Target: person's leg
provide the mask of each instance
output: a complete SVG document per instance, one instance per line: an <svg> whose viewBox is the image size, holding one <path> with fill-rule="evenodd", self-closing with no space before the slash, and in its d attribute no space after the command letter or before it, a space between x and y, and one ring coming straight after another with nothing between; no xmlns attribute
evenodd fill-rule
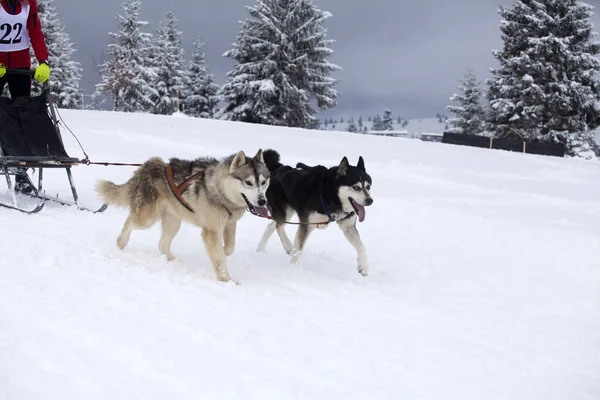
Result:
<svg viewBox="0 0 600 400"><path fill-rule="evenodd" d="M7 81L6 75L1 78L0 79L0 97L6 85ZM0 157L3 153L0 145Z"/></svg>
<svg viewBox="0 0 600 400"><path fill-rule="evenodd" d="M31 75L11 74L7 80L9 87L10 94L12 99L19 97L31 96ZM25 194L31 194L34 189L33 188L27 175L27 169L19 168L15 177L15 190Z"/></svg>
<svg viewBox="0 0 600 400"><path fill-rule="evenodd" d="M27 96L28 98L31 94L32 80L31 75L25 74L11 74L8 79L9 90L12 98L23 97ZM28 70L28 68L24 68L24 70Z"/></svg>

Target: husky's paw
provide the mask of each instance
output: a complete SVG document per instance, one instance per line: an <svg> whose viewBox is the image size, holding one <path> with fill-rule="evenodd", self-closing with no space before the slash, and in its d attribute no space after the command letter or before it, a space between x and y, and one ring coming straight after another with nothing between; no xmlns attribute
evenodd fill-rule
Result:
<svg viewBox="0 0 600 400"><path fill-rule="evenodd" d="M176 257L171 254L164 254L163 257L164 259L165 257L166 261L171 262L176 260Z"/></svg>
<svg viewBox="0 0 600 400"><path fill-rule="evenodd" d="M292 250L290 253L291 256L290 261L291 264L298 264L302 251L298 250Z"/></svg>
<svg viewBox="0 0 600 400"><path fill-rule="evenodd" d="M359 252L358 257L358 265L357 269L360 274L364 276L367 276L369 272L369 265L366 253L364 250Z"/></svg>
<svg viewBox="0 0 600 400"><path fill-rule="evenodd" d="M227 282L231 281L231 278L228 272L217 273L217 279L222 282Z"/></svg>
<svg viewBox="0 0 600 400"><path fill-rule="evenodd" d="M123 250L126 246L128 243L128 239L121 236L119 236L116 241L117 247L121 250Z"/></svg>
<svg viewBox="0 0 600 400"><path fill-rule="evenodd" d="M235 249L234 247L224 247L224 252L225 256L230 256L234 253Z"/></svg>
<svg viewBox="0 0 600 400"><path fill-rule="evenodd" d="M358 272L363 276L367 276L369 272L369 268L368 264L359 264L357 268Z"/></svg>

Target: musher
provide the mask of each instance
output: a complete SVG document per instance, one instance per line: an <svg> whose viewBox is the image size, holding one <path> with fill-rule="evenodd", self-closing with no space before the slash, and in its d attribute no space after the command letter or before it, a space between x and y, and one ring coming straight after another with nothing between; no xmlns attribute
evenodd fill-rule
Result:
<svg viewBox="0 0 600 400"><path fill-rule="evenodd" d="M48 51L38 14L38 7L37 0L0 0L0 94L7 83L12 98L31 95L31 75L6 74L6 69L31 69L30 45L32 47L39 65L35 70L34 79L44 84L48 79L50 74L50 68L48 64ZM30 193L32 189L28 182L25 169L19 169L16 175L16 182L15 189L23 193Z"/></svg>

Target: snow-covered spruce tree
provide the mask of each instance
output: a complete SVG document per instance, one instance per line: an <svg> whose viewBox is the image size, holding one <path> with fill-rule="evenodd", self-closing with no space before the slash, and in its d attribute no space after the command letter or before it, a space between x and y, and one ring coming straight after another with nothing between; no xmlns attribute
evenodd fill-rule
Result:
<svg viewBox="0 0 600 400"><path fill-rule="evenodd" d="M465 72L464 77L459 88L461 93L452 95L449 100L459 102L459 106L451 105L446 107L447 110L456 114L456 118L450 118L448 122L452 127L449 132L456 133L474 135L482 133L485 129L484 125L485 121L485 112L484 108L481 104L482 93L475 75L472 69L468 68Z"/></svg>
<svg viewBox="0 0 600 400"><path fill-rule="evenodd" d="M48 62L51 67L51 72L49 80L50 89L57 106L61 108L80 108L82 105L82 96L79 85L81 79L82 69L80 63L72 59L75 50L69 34L65 32L65 28L59 19L53 0L38 0L38 11L40 23L42 27L49 53ZM42 85L34 81L32 87L32 94L37 94L41 93ZM35 68L38 64L32 48L30 48L32 67Z"/></svg>
<svg viewBox="0 0 600 400"><path fill-rule="evenodd" d="M204 44L200 38L194 45L194 51L187 73L186 71L185 82L187 89L185 96L184 109L185 114L195 117L206 118L214 118L218 102L217 94L219 87L214 81L214 76L208 72L208 70L205 59Z"/></svg>
<svg viewBox="0 0 600 400"><path fill-rule="evenodd" d="M590 136L586 132L595 129L600 121L598 103L600 96L600 86L594 77L600 70L600 61L596 56L600 51L600 44L591 41L596 34L590 21L592 6L578 0L540 0L534 1L516 0L512 8L500 7L499 12L503 19L500 25L504 44L502 50L493 52L501 67L492 71L493 76L488 82L489 88L487 96L490 102L489 123L496 136L554 141L558 140L567 143L568 153L574 155L570 149L571 136L579 136L586 141Z"/></svg>
<svg viewBox="0 0 600 400"><path fill-rule="evenodd" d="M380 130L385 130L392 131L394 128L394 124L391 111L387 108L384 112L383 116L381 119L381 126L383 129Z"/></svg>
<svg viewBox="0 0 600 400"><path fill-rule="evenodd" d="M347 127L347 130L348 132L357 133L359 129L354 121L350 121L350 122Z"/></svg>
<svg viewBox="0 0 600 400"><path fill-rule="evenodd" d="M566 138L566 146L567 154L570 156L591 160L600 158L600 148L595 140L595 131L587 131L579 132L575 134L568 135Z"/></svg>
<svg viewBox="0 0 600 400"><path fill-rule="evenodd" d="M155 114L170 115L180 110L182 104L185 100L185 95L187 90L184 84L184 79L185 73L183 63L182 33L178 29L178 21L173 11L168 11L165 17L159 24L153 43L151 51L152 66L156 73L156 76L152 83L153 88L158 92L153 98L154 107L153 111Z"/></svg>
<svg viewBox="0 0 600 400"><path fill-rule="evenodd" d="M372 128L371 126L371 131L382 131L387 130L385 124L384 126L382 118L378 113L373 119Z"/></svg>
<svg viewBox="0 0 600 400"><path fill-rule="evenodd" d="M321 127L321 121L317 118L315 118L311 123L306 126L306 129L317 130L322 130Z"/></svg>
<svg viewBox="0 0 600 400"><path fill-rule="evenodd" d="M326 31L322 24L332 15L316 8L310 0L259 0L256 6L247 8L252 18L242 22L237 40L232 49L223 54L236 61L234 69L228 73L228 81L219 89L219 95L224 104L219 116L224 119L264 124L299 127L312 126L316 112L311 102L316 100L316 106L323 110L335 106L338 93L333 86L338 82L328 74L340 68L326 60L333 52L330 46L333 41L326 39Z"/></svg>
<svg viewBox="0 0 600 400"><path fill-rule="evenodd" d="M144 31L149 22L139 20L142 2L138 0L126 0L123 5L124 15L118 15L117 19L120 26L119 32L110 34L115 42L108 45L109 59L101 67L102 81L96 85L98 90L107 94L112 98L114 111L135 112L151 112L154 105L152 99L158 97L158 93L151 85L157 75L151 65L150 55L152 34Z"/></svg>

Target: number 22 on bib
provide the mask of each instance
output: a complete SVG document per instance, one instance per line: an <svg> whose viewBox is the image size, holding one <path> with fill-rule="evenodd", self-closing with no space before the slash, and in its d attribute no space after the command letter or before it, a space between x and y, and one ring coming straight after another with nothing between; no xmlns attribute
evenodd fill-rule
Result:
<svg viewBox="0 0 600 400"><path fill-rule="evenodd" d="M29 48L30 44L29 34L27 28L27 23L30 7L29 5L22 5L20 13L16 15L8 14L0 4L0 52L12 52L27 49Z"/></svg>

